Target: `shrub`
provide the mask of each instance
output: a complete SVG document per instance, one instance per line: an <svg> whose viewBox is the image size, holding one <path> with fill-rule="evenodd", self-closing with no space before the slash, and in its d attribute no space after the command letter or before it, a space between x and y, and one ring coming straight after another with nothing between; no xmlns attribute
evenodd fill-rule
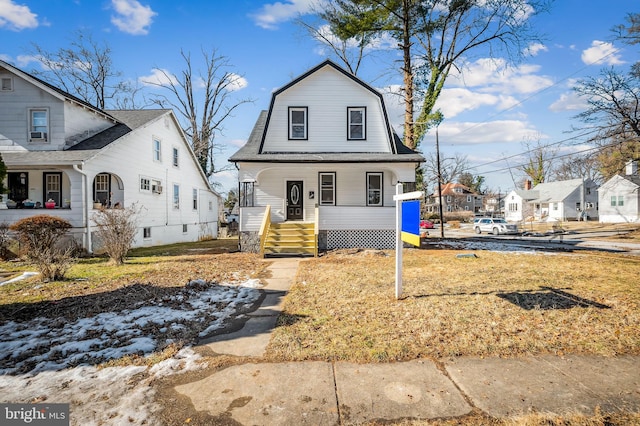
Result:
<svg viewBox="0 0 640 426"><path fill-rule="evenodd" d="M120 265L124 263L127 254L135 240L137 229L137 219L141 209L134 203L129 208L124 208L102 209L95 213L92 218L98 228L95 235L99 238L101 248L109 257L113 263Z"/></svg>
<svg viewBox="0 0 640 426"><path fill-rule="evenodd" d="M48 215L36 215L19 220L8 228L16 232L19 240L24 246L27 252L27 258L36 264L42 276L42 280L46 281L63 279L66 273L75 261L72 248L63 249L59 245L60 239L66 235L71 226L69 222L61 218Z"/></svg>
<svg viewBox="0 0 640 426"><path fill-rule="evenodd" d="M9 255L10 252L8 247L11 240L10 230L9 228L9 224L3 221L0 225L0 259L4 260L8 260L10 256Z"/></svg>

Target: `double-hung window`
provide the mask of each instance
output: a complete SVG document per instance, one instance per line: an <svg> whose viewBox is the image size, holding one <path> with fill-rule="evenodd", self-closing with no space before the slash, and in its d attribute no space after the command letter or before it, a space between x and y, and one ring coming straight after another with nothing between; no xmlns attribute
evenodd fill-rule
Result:
<svg viewBox="0 0 640 426"><path fill-rule="evenodd" d="M348 140L362 140L366 139L366 107L347 107L348 123Z"/></svg>
<svg viewBox="0 0 640 426"><path fill-rule="evenodd" d="M198 189L194 188L193 187L192 194L192 209L194 210L198 210Z"/></svg>
<svg viewBox="0 0 640 426"><path fill-rule="evenodd" d="M152 150L153 148L153 160L157 162L161 162L162 161L161 148L161 141L157 139L153 139Z"/></svg>
<svg viewBox="0 0 640 426"><path fill-rule="evenodd" d="M48 113L48 109L30 109L30 124L29 141L46 142L48 139L49 130Z"/></svg>
<svg viewBox="0 0 640 426"><path fill-rule="evenodd" d="M178 148L174 147L173 146L172 153L172 163L174 167L179 167L179 152Z"/></svg>
<svg viewBox="0 0 640 426"><path fill-rule="evenodd" d="M379 172L374 172L366 174L367 184L367 206L383 206L383 173Z"/></svg>
<svg viewBox="0 0 640 426"><path fill-rule="evenodd" d="M180 187L178 184L174 184L173 187L173 208L177 210L181 209L180 208Z"/></svg>
<svg viewBox="0 0 640 426"><path fill-rule="evenodd" d="M308 107L289 107L288 111L289 129L288 131L289 135L289 139L304 140L308 139Z"/></svg>
<svg viewBox="0 0 640 426"><path fill-rule="evenodd" d="M240 207L254 207L254 181L245 181L240 183Z"/></svg>
<svg viewBox="0 0 640 426"><path fill-rule="evenodd" d="M336 173L322 172L319 175L320 186L319 190L320 194L320 205L335 205L336 202L335 197L335 193L336 189L335 187Z"/></svg>

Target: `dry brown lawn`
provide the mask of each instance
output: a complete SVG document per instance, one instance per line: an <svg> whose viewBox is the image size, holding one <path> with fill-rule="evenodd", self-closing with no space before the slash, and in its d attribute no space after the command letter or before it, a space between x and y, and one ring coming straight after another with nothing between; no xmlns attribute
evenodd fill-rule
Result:
<svg viewBox="0 0 640 426"><path fill-rule="evenodd" d="M345 251L330 253L323 257L301 262L296 282L289 293L278 326L268 348L268 358L274 360L346 360L358 362L384 362L425 357L435 359L451 356L515 356L545 354L591 354L609 356L640 353L640 257L592 252L545 254L531 254L476 251L476 258L457 258L458 254L470 251L405 249L403 266L404 296L400 301L394 298L394 251Z"/></svg>

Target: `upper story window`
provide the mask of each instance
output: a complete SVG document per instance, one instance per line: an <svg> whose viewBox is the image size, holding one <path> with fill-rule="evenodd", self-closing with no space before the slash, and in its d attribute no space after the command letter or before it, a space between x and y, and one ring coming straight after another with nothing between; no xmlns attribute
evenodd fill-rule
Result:
<svg viewBox="0 0 640 426"><path fill-rule="evenodd" d="M153 160L158 162L162 162L161 149L161 141L157 139L153 139L153 146L152 144L153 150Z"/></svg>
<svg viewBox="0 0 640 426"><path fill-rule="evenodd" d="M29 142L44 142L48 141L49 128L48 113L48 109L30 109L30 111Z"/></svg>
<svg viewBox="0 0 640 426"><path fill-rule="evenodd" d="M179 152L178 148L174 147L173 146L172 153L172 163L174 167L178 167L179 165Z"/></svg>
<svg viewBox="0 0 640 426"><path fill-rule="evenodd" d="M289 139L308 140L308 107L289 107L288 114L289 126Z"/></svg>
<svg viewBox="0 0 640 426"><path fill-rule="evenodd" d="M198 210L198 189L194 188L192 192L192 206L193 210Z"/></svg>
<svg viewBox="0 0 640 426"><path fill-rule="evenodd" d="M367 173L367 206L383 206L383 173L379 172L374 173Z"/></svg>
<svg viewBox="0 0 640 426"><path fill-rule="evenodd" d="M11 77L2 77L0 80L0 91L12 91L13 89L13 82Z"/></svg>
<svg viewBox="0 0 640 426"><path fill-rule="evenodd" d="M366 107L347 107L348 121L348 140L362 140L366 139Z"/></svg>

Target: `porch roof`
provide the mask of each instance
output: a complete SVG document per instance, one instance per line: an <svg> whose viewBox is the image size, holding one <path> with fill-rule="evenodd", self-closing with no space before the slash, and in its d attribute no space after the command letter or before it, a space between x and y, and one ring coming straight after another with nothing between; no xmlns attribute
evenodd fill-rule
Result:
<svg viewBox="0 0 640 426"><path fill-rule="evenodd" d="M2 158L6 166L11 167L42 166L69 165L79 164L97 154L100 150L82 150L74 151L68 150L66 151L28 151L2 152Z"/></svg>
<svg viewBox="0 0 640 426"><path fill-rule="evenodd" d="M229 162L269 162L292 163L356 163L379 162L406 162L421 163L425 161L424 157L419 153L410 149L404 145L398 136L394 132L395 153L339 152L260 152L261 139L265 129L267 118L267 112L262 110L246 144L230 157Z"/></svg>

